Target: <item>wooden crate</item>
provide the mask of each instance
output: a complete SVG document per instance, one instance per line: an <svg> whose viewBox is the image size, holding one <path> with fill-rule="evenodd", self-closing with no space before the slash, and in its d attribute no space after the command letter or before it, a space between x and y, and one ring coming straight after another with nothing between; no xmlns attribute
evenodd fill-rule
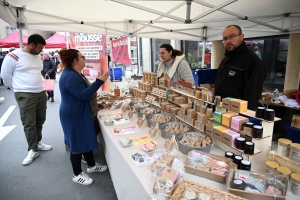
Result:
<svg viewBox="0 0 300 200"><path fill-rule="evenodd" d="M287 167L294 173L300 173L300 163L297 163L293 161L286 157L281 157L283 156L278 155L276 151L270 151L269 154L269 160L274 161L276 161L281 166Z"/></svg>

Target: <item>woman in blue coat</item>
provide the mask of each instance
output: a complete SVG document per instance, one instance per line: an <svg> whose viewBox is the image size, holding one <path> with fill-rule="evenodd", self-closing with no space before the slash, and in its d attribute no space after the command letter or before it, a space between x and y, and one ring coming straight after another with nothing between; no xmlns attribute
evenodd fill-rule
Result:
<svg viewBox="0 0 300 200"><path fill-rule="evenodd" d="M82 171L81 166L81 157L83 155L88 164L87 173L96 172L102 172L106 170L108 166L95 163L93 156L93 150L98 148L97 138L92 115L90 100L111 74L107 72L102 75L99 74L94 83L89 86L86 78L81 72L85 65L85 58L78 50L72 49L62 49L59 53L60 57L65 68L60 78L59 85L61 94L60 117L65 139L65 143L71 150L70 160L73 168L73 181L85 185L93 184L93 180Z"/></svg>

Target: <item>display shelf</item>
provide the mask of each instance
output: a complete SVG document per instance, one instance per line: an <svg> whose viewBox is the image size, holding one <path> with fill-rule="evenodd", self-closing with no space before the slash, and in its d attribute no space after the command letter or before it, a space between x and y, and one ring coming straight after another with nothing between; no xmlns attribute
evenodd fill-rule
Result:
<svg viewBox="0 0 300 200"><path fill-rule="evenodd" d="M282 120L280 119L282 118L278 118L276 117L275 116L274 121L268 121L261 118L259 118L255 117L255 111L249 110L245 111L247 112L241 112L238 114L244 115L248 117L249 117L261 120L262 121L270 123L278 121Z"/></svg>
<svg viewBox="0 0 300 200"><path fill-rule="evenodd" d="M166 99L166 97L161 96L157 94L150 92L150 94L161 98Z"/></svg>
<svg viewBox="0 0 300 200"><path fill-rule="evenodd" d="M165 90L168 88L157 85L153 85L153 87L157 87Z"/></svg>
<svg viewBox="0 0 300 200"><path fill-rule="evenodd" d="M218 140L214 139L214 145L215 145L226 152L227 151L233 152L235 155L239 155L243 157L243 158L247 160L252 161L260 157L262 157L261 152L262 154L262 151L256 148L254 149L254 153L253 155L243 154L245 153L241 150L237 149L234 147L228 145Z"/></svg>
<svg viewBox="0 0 300 200"><path fill-rule="evenodd" d="M213 118L209 118L210 121L215 124L222 126L231 130L238 133L246 135L245 134L243 131L238 131L232 128L218 122L214 121L214 119ZM247 135L253 139L251 140L262 140L262 139L270 137L270 135L264 136L261 138L253 138L253 137L249 135Z"/></svg>
<svg viewBox="0 0 300 200"><path fill-rule="evenodd" d="M284 166L289 168L294 173L300 173L300 163L297 163L293 161L286 157L284 157L278 154L277 151L270 151L269 154L269 160L275 161L279 163L280 166Z"/></svg>

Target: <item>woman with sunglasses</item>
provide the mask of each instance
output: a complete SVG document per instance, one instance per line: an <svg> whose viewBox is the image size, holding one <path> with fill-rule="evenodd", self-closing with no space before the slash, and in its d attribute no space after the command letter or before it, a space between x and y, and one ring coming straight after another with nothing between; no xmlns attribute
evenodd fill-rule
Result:
<svg viewBox="0 0 300 200"><path fill-rule="evenodd" d="M87 169L87 173L98 172L102 172L107 170L107 166L96 163L93 156L93 150L98 148L95 126L94 126L96 118L93 110L94 98L97 91L104 83L110 75L109 71L102 75L99 73L94 83L91 84L81 72L85 66L85 58L78 50L72 49L62 49L59 53L62 62L65 67L59 81L59 86L61 94L60 117L61 122L64 133L65 143L71 150L70 158L73 170L73 176L72 180L76 183L87 185L93 183L93 179L84 173L81 168L81 158L83 154L88 166Z"/></svg>

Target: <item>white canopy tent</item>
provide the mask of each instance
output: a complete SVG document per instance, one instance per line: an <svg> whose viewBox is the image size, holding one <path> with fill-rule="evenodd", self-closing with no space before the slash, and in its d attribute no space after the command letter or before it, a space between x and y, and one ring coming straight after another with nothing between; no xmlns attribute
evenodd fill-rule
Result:
<svg viewBox="0 0 300 200"><path fill-rule="evenodd" d="M172 0L105 0L53 0L49 1L41 0L0 0L0 17L9 24L20 29L44 30L53 31L76 32L94 33L112 35L122 35L153 38L159 38L204 41L212 41L221 39L223 30L227 25L234 24L241 26L246 38L252 37L285 34L300 32L300 0Z"/></svg>

